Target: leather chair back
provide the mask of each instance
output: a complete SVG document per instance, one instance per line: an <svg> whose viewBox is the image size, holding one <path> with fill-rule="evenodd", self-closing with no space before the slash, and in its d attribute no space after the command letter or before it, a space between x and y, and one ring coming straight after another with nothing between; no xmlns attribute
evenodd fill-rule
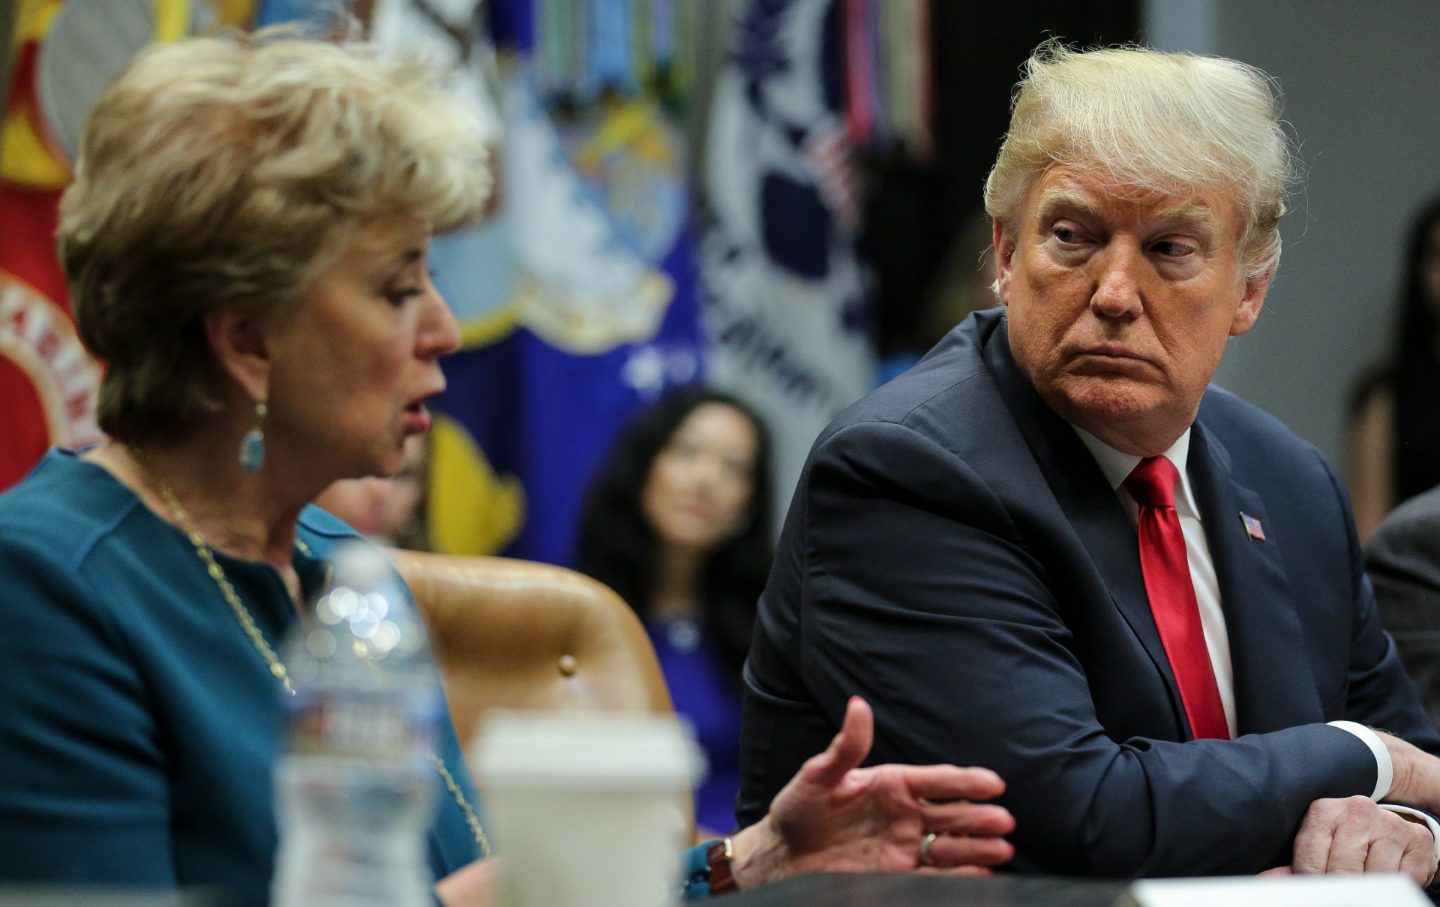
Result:
<svg viewBox="0 0 1440 907"><path fill-rule="evenodd" d="M569 569L511 558L462 556L394 550L387 553L409 586L427 623L454 724L463 747L468 748L483 715L492 708L610 710L670 714L674 710L650 641L634 612L606 585Z"/></svg>

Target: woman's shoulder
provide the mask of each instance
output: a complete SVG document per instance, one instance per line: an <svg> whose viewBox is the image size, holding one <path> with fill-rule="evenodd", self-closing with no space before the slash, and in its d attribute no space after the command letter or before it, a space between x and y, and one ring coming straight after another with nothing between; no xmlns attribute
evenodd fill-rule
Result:
<svg viewBox="0 0 1440 907"><path fill-rule="evenodd" d="M82 459L77 451L54 449L17 485L0 495L0 549L23 548L47 557L71 561L111 534L120 523L140 505L135 495L101 467Z"/></svg>
<svg viewBox="0 0 1440 907"><path fill-rule="evenodd" d="M359 532L340 519L321 507L312 504L306 507L301 513L299 521L299 537L317 557L325 557L336 547L346 541L363 538Z"/></svg>
<svg viewBox="0 0 1440 907"><path fill-rule="evenodd" d="M10 656L44 638L53 647L72 644L83 648L100 637L112 643L126 634L123 606L148 577L163 576L168 566L159 552L163 524L146 510L135 495L101 467L82 459L75 451L53 450L16 486L0 496L0 588L8 593L0 600L0 616L18 630L5 641Z"/></svg>

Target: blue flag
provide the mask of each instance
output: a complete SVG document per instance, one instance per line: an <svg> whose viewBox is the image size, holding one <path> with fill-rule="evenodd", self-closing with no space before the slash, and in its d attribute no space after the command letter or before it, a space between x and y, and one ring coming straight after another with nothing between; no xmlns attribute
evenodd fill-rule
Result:
<svg viewBox="0 0 1440 907"><path fill-rule="evenodd" d="M653 103L633 100L560 128L542 105L529 65L515 66L503 84L502 206L490 223L436 241L431 254L437 282L461 318L466 347L443 363L450 387L436 405L443 415L432 448L431 538L438 548L459 553L495 552L556 563L569 562L583 489L621 424L639 404L701 377L702 361L696 302L695 244L678 141Z"/></svg>

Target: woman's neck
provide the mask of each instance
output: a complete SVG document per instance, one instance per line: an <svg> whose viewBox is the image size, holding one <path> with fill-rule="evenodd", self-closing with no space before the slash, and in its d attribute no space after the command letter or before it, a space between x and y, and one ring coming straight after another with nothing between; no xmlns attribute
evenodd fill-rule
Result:
<svg viewBox="0 0 1440 907"><path fill-rule="evenodd" d="M704 555L699 552L662 545L658 555L650 591L652 617L659 618L697 617L700 609L700 600Z"/></svg>
<svg viewBox="0 0 1440 907"><path fill-rule="evenodd" d="M289 585L293 569L291 560L300 512L317 491L286 488L280 464L270 464L256 472L246 472L237 460L238 445L206 443L203 431L199 440L167 445L129 445L111 441L87 453L85 458L102 466L140 497L147 507L167 522L183 530L186 516L210 548L238 558L268 563L280 570ZM167 490L184 513L178 515L166 495Z"/></svg>

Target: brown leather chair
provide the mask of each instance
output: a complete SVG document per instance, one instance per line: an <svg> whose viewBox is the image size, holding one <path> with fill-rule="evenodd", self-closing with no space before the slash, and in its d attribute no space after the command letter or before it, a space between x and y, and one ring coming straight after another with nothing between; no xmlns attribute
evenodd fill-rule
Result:
<svg viewBox="0 0 1440 907"><path fill-rule="evenodd" d="M485 713L494 708L606 710L673 715L673 705L650 640L632 609L608 586L572 570L520 559L440 554L391 549L386 552L407 583L427 623L455 729L466 755ZM693 798L685 797L680 804L690 839L696 839Z"/></svg>
<svg viewBox="0 0 1440 907"><path fill-rule="evenodd" d="M569 569L516 559L451 555L394 550L387 552L409 586L427 623L455 727L462 745L468 748L483 715L492 708L610 710L672 714L672 703L648 637L634 612L606 585Z"/></svg>

